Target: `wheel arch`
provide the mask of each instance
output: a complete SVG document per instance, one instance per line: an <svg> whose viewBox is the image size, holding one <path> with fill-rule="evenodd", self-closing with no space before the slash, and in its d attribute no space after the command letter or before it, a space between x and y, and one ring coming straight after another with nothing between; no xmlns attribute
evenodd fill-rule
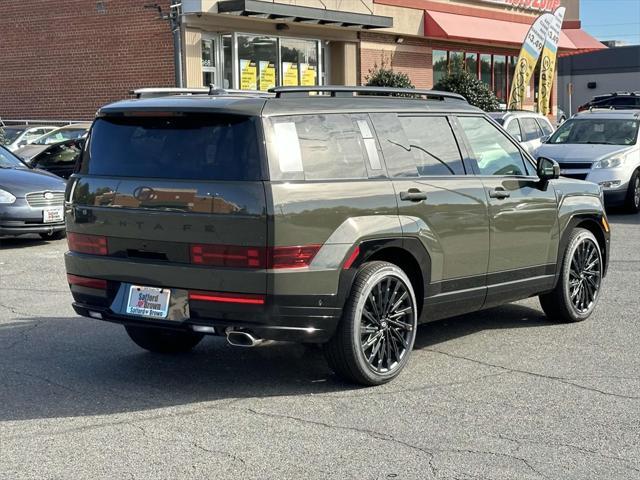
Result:
<svg viewBox="0 0 640 480"><path fill-rule="evenodd" d="M431 263L430 256L418 238L404 237L369 240L364 240L358 243L359 253L356 260L344 273L340 290L344 293L344 301L350 293L356 273L362 264L373 261L384 261L394 264L403 270L409 278L415 293L418 309L418 317L422 312L426 288L430 281L430 267Z"/></svg>
<svg viewBox="0 0 640 480"><path fill-rule="evenodd" d="M601 249L603 260L603 276L606 275L609 259L609 243L610 233L606 231L603 225L603 221L606 222L606 216L600 214L578 214L572 217L567 224L562 233L559 246L556 270L556 283L561 271L562 263L571 233L576 228L583 228L591 232L595 237Z"/></svg>

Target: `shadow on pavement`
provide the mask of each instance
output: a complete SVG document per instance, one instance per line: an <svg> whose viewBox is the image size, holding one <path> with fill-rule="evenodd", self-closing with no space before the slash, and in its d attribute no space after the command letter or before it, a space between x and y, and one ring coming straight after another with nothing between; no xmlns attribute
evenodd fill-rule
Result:
<svg viewBox="0 0 640 480"><path fill-rule="evenodd" d="M46 241L38 236L4 237L0 236L0 250L8 249L25 248L29 247L34 246L44 245L52 241Z"/></svg>
<svg viewBox="0 0 640 480"><path fill-rule="evenodd" d="M122 327L78 317L45 319L17 319L0 327L0 421L98 415L147 410L172 406L183 406L212 400L294 395L306 395L360 389L336 378L328 368L319 347L279 343L248 349L229 347L224 339L213 337L206 338L191 353L173 356L156 355L141 350L129 340ZM547 325L544 315L537 310L517 305L509 305L487 311L423 325L418 330L416 349L423 348L483 330L536 327Z"/></svg>

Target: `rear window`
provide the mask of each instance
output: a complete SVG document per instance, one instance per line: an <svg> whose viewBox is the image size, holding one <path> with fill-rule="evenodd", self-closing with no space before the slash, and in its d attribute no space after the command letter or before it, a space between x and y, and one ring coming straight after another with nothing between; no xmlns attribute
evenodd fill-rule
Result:
<svg viewBox="0 0 640 480"><path fill-rule="evenodd" d="M97 119L92 128L89 145L82 162L81 172L93 175L149 178L236 181L261 180L261 158L257 140L257 121L252 117L229 115L190 115L175 117L108 117Z"/></svg>

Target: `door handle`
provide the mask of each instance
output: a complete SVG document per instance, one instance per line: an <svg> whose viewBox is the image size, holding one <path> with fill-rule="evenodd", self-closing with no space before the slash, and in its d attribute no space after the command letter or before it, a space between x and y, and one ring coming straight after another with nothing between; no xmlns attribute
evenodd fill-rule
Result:
<svg viewBox="0 0 640 480"><path fill-rule="evenodd" d="M500 187L497 188L489 190L489 196L490 198L499 199L505 199L510 197L510 193L506 191Z"/></svg>
<svg viewBox="0 0 640 480"><path fill-rule="evenodd" d="M427 195L425 192L421 192L419 189L411 188L407 191L400 192L400 199L403 201L419 202L427 199Z"/></svg>

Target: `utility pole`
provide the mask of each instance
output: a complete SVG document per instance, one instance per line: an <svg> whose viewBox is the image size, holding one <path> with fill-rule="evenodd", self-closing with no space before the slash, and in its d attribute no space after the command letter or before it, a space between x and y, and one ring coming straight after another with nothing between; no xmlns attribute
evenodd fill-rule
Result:
<svg viewBox="0 0 640 480"><path fill-rule="evenodd" d="M182 17L182 2L179 0L172 0L169 13L165 15L161 6L156 3L144 5L144 8L157 9L160 19L168 21L170 26L173 38L174 54L174 63L175 81L176 87L180 88L184 87L183 76L182 47L181 29Z"/></svg>

